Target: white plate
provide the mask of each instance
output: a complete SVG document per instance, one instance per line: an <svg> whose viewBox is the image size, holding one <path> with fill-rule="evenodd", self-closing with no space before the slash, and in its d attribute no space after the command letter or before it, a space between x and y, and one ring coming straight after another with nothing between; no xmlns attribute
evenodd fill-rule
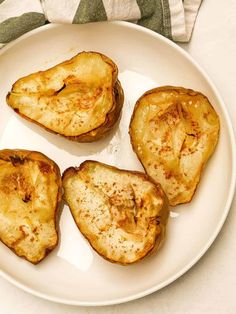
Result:
<svg viewBox="0 0 236 314"><path fill-rule="evenodd" d="M149 257L137 264L125 267L109 263L96 254L76 228L67 207L64 208L60 221L61 241L59 245L41 264L34 266L16 256L1 243L0 248L0 266L2 275L17 286L40 297L63 303L79 305L102 305L120 303L139 298L155 291L172 282L192 267L206 251L219 233L229 210L234 190L235 178L235 147L231 125L224 105L217 91L205 74L185 52L173 43L153 32L130 23L117 22L80 25L49 25L38 29L27 34L1 50L0 61L0 97L1 103L0 148L21 148L41 151L57 162L62 171L69 166L78 165L86 159L94 159L123 168L143 170L131 148L128 133L128 125L135 101L145 91L153 87L167 84L188 87L198 90L207 95L220 116L221 124L220 140L215 153L207 165L200 184L192 202L174 209L170 219L166 241L160 252ZM47 68L69 58L83 50L99 51L111 57L119 66L119 78L125 91L125 100L123 112L119 127L107 138L97 143L87 144L75 143L49 133L17 116L6 104L5 97L15 80L30 73Z"/></svg>

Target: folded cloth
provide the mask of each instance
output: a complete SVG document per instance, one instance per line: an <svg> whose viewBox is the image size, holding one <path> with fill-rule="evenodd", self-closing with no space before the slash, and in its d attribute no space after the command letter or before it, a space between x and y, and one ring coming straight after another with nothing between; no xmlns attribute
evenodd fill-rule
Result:
<svg viewBox="0 0 236 314"><path fill-rule="evenodd" d="M202 0L59 0L21 0L16 2L15 0L0 0L0 47L25 33L46 23L83 23L101 21L125 20L136 23L153 30L175 41L187 42L190 40L196 17L201 4Z"/></svg>

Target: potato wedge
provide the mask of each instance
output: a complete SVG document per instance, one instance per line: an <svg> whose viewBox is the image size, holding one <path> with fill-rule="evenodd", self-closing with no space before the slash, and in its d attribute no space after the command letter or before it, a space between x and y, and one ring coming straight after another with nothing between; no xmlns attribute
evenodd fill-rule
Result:
<svg viewBox="0 0 236 314"><path fill-rule="evenodd" d="M0 240L16 254L21 257L34 264L39 262L51 251L55 248L58 242L57 221L58 209L61 199L61 180L60 171L57 165L51 160L41 153L32 151L20 150L7 150L0 150Z"/></svg>
<svg viewBox="0 0 236 314"><path fill-rule="evenodd" d="M39 125L49 131L63 136L71 140L82 142L89 142L97 140L106 135L113 127L118 120L122 109L124 99L123 92L121 85L117 78L118 73L118 69L114 62L103 54L92 52L82 52L71 59L61 63L47 70L34 73L22 78L15 82L10 93L7 96L7 103L11 107L20 115L30 121Z"/></svg>
<svg viewBox="0 0 236 314"><path fill-rule="evenodd" d="M169 214L166 197L160 186L157 186L148 179L146 175L138 172L123 170L94 161L86 161L81 164L79 168L69 168L64 172L63 177L64 199L69 206L75 221L82 234L87 238L93 248L104 258L110 261L124 265L131 264L140 260L155 249L158 249L164 238L166 226Z"/></svg>
<svg viewBox="0 0 236 314"><path fill-rule="evenodd" d="M130 124L129 130L133 149L144 167L147 174L156 182L161 184L169 200L169 204L173 206L191 201L197 186L199 182L202 171L207 161L214 151L219 137L220 122L217 114L212 106L206 96L198 92L180 87L165 86L147 91L144 95L140 97L136 103Z"/></svg>

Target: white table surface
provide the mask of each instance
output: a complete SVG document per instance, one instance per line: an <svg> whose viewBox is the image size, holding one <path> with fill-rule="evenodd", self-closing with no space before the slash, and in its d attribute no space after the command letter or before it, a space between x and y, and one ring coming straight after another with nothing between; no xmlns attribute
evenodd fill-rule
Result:
<svg viewBox="0 0 236 314"><path fill-rule="evenodd" d="M15 287L4 279L0 277L0 314L42 314L71 314L75 313L88 314L109 313L113 314L122 312L122 314L157 313L165 314L169 313L180 314L206 313L211 314L236 314L236 197L235 197L228 217L218 237L209 250L193 268L175 282L163 289L144 298L129 303L112 306L95 308L85 308L58 304L43 300L28 294ZM204 0L199 13L191 42L180 46L188 51L213 80L222 96L232 120L233 125L236 131L236 14L236 0Z"/></svg>

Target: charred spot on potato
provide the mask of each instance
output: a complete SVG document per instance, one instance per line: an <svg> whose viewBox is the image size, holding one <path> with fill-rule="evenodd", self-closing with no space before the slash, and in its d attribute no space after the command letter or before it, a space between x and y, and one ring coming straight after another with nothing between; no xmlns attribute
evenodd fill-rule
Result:
<svg viewBox="0 0 236 314"><path fill-rule="evenodd" d="M15 166L21 165L24 164L25 161L24 158L18 155L13 155L8 157L10 158L12 164Z"/></svg>
<svg viewBox="0 0 236 314"><path fill-rule="evenodd" d="M66 86L65 82L62 87L58 90L57 90L55 94L57 94L61 92Z"/></svg>
<svg viewBox="0 0 236 314"><path fill-rule="evenodd" d="M15 113L20 114L20 112L18 108L15 108L13 109Z"/></svg>
<svg viewBox="0 0 236 314"><path fill-rule="evenodd" d="M28 203L31 199L31 194L27 194L27 192L24 197L22 199L23 202Z"/></svg>

